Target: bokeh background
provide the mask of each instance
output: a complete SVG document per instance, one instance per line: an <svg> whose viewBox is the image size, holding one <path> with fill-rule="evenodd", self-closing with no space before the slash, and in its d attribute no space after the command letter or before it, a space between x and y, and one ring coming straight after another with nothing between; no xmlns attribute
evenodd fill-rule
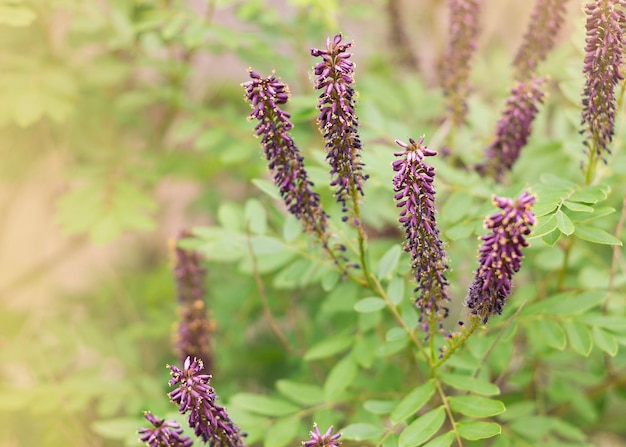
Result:
<svg viewBox="0 0 626 447"><path fill-rule="evenodd" d="M175 292L168 241L182 229L219 222L225 200L239 201L258 192L249 179L266 176L266 169L253 133L240 84L246 80L248 66L265 75L274 69L291 87L299 120L313 122L315 97L312 87L310 47L322 47L326 36L340 32L355 42L356 80L364 110L363 127L370 140L416 137L435 128L444 106L439 83L441 62L447 42L447 3L439 0L381 0L359 1L319 0L168 1L114 0L0 0L0 446L134 446L143 410L168 412L165 363L176 361L171 342L176 317ZM226 398L238 389L261 390L290 367L261 317L250 325L250 316L260 314L252 280L240 278L227 266L216 266L209 272L209 301L217 327L215 347L220 394ZM474 101L485 117L484 129L490 128L510 84L510 62L527 24L532 1L484 0L481 34L474 72ZM584 25L580 1L571 1L568 10L569 18L548 71L555 78L572 76L575 87ZM600 432L597 442L603 445L621 445ZM485 141L468 141L468 148L481 146ZM309 145L321 146L319 140L309 138Z"/></svg>

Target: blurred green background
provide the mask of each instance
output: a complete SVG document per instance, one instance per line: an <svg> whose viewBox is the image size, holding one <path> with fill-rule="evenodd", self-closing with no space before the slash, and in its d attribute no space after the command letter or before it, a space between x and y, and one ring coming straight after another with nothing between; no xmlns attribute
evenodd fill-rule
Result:
<svg viewBox="0 0 626 447"><path fill-rule="evenodd" d="M373 0L369 1L307 0L264 1L0 0L0 446L133 446L144 409L164 415L174 408L167 402L167 362L177 362L171 343L176 316L175 292L167 241L181 230L220 220L220 204L260 194L249 179L266 176L266 168L246 117L249 112L240 84L246 80L248 66L266 76L274 69L291 88L297 135L305 149L324 145L314 133L315 95L312 88L310 47L321 47L326 37L340 32L355 42L356 78L365 143L383 145L434 131L443 109L438 70L446 47L447 3L439 0ZM238 390L262 391L293 366L264 324L254 282L226 265L213 265L209 271L208 298L216 324L217 390L224 399ZM475 63L474 124L484 139L467 140L468 154L484 146L510 83L510 60L522 38L532 1L484 1L483 30ZM583 23L578 0L569 4L570 20L553 60L554 77L572 81L579 93L579 58ZM389 166L369 159L367 168L391 179ZM279 306L289 293L272 295L273 304Z"/></svg>

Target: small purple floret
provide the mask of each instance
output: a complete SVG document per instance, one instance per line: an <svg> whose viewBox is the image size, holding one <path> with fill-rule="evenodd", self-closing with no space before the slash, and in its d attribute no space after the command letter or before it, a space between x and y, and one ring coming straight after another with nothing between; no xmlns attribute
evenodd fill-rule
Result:
<svg viewBox="0 0 626 447"><path fill-rule="evenodd" d="M231 420L227 413L225 408L217 404L215 390L208 384L212 376L205 374L200 374L203 368L202 361L197 359L192 360L188 357L185 361L182 370L175 366L169 366L171 377L168 385L177 387L169 395L170 399L179 406L180 414L188 414L189 426L194 430L195 434L212 447L245 447L241 433L238 428Z"/></svg>
<svg viewBox="0 0 626 447"><path fill-rule="evenodd" d="M342 443L337 440L341 437L341 433L332 434L333 430L333 425L322 435L317 425L314 425L314 431L310 431L310 440L303 442L303 447L337 447Z"/></svg>
<svg viewBox="0 0 626 447"><path fill-rule="evenodd" d="M140 440L150 447L188 447L192 446L193 442L188 436L182 436L183 431L179 424L175 421L167 421L157 418L151 412L146 412L144 416L149 421L152 426L151 428L143 428L139 430Z"/></svg>
<svg viewBox="0 0 626 447"><path fill-rule="evenodd" d="M469 289L468 297L466 303L472 314L478 316L486 323L491 315L501 314L506 299L511 292L513 274L520 270L523 257L522 248L529 246L525 238L531 232L530 228L535 222L535 216L531 209L536 197L527 192L523 192L516 201L508 198L494 197L494 204L502 210L488 218L485 222L485 227L493 231L481 237L483 244L479 250L479 266L475 273L475 278Z"/></svg>

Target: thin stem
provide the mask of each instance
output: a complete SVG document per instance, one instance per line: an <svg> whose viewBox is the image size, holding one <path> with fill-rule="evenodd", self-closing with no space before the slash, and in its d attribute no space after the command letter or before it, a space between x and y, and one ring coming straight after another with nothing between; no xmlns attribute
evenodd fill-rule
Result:
<svg viewBox="0 0 626 447"><path fill-rule="evenodd" d="M608 285L607 290L607 298L604 303L603 308L603 313L607 316L609 308L609 302L615 286L615 279L620 253L623 247L617 245L613 246L612 260ZM623 200L622 205L621 215L615 231L615 238L620 239L622 230L626 221L626 196Z"/></svg>
<svg viewBox="0 0 626 447"><path fill-rule="evenodd" d="M454 354L454 352L464 345L469 338L475 331L478 327L482 325L481 318L473 315L470 319L471 323L469 329L463 331L459 337L454 339L447 349L443 355L437 362L432 365L433 369L437 369Z"/></svg>
<svg viewBox="0 0 626 447"><path fill-rule="evenodd" d="M252 270L255 281L263 306L264 315L270 328L278 340L288 353L294 354L294 350L278 326L274 318L270 308L269 303L263 282L258 270L257 260L251 244L251 236L249 226L249 222L246 225L246 241L252 264Z"/></svg>
<svg viewBox="0 0 626 447"><path fill-rule="evenodd" d="M564 288L566 278L568 271L568 267L571 251L575 243L575 239L570 238L566 243L564 250L564 257L562 265L559 271L558 280L558 285L557 287L559 291L562 291Z"/></svg>
<svg viewBox="0 0 626 447"><path fill-rule="evenodd" d="M455 419L452 413L452 411L448 401L448 399L443 389L439 380L435 380L435 384L437 391L445 409L453 431L454 431L458 447L463 447L463 443L459 433L458 432Z"/></svg>

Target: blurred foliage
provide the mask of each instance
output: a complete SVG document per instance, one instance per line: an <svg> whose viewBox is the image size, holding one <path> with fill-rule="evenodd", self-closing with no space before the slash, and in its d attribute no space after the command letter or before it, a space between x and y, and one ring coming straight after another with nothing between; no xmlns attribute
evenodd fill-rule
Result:
<svg viewBox="0 0 626 447"><path fill-rule="evenodd" d="M426 135L432 149L441 147L442 94L424 72L407 71L400 65L381 28L385 2L222 0L205 2L157 1L0 0L0 178L4 187L27 177L41 159L59 158L65 183L56 203L56 220L68 236L87 234L93 243L104 244L154 229L162 218L157 189L173 178L194 183L200 190L189 209L215 224L197 228L186 246L199 250L208 261L207 302L216 323L216 366L212 383L251 444L279 447L303 441L313 422L343 430L347 445L416 446L437 433L445 418L441 407L423 407L434 393L433 383L415 372L422 359L413 354L408 337L369 291L341 278L322 250L301 232L299 223L282 211L251 129L240 83L246 81L246 65L266 75L274 68L294 93L288 108L295 125L293 136L307 157L309 172L331 217L341 215L329 188L323 143L317 131L308 50L343 28L355 30L357 69L358 108L368 180L362 214L369 235L368 260L407 326L415 327L408 259L399 249L401 238L391 191L393 140ZM538 195L535 235L505 313L476 334L450 361L441 381L452 391L450 402L467 445L592 445L596 435L610 432L626 444L622 414L626 411L626 271L621 247L626 178L623 117L609 165L601 166L597 183L585 186L579 166L583 148L579 131L583 33L581 16L575 14L576 26L540 68L550 76L548 99L536 121L534 133L505 186L436 159L439 221L450 259L453 302L448 330L467 317L462 301L476 263L476 243L493 194L514 196L528 187ZM142 411L176 418L167 398L167 363L177 362L170 344L176 318L174 280L160 240L142 255L122 253L136 260L94 284L88 293L70 294L52 290L53 302L25 310L0 302L0 444L8 446L138 446L136 430L143 425ZM510 86L510 54L496 42L489 42L473 70L475 90L470 100L469 126L457 131L455 156L468 167L480 160ZM436 17L445 2L424 2L421 15ZM281 346L267 321L268 312L289 345ZM442 431L431 445L451 445L453 436ZM353 243L355 235L339 223L333 229ZM260 297L258 278L265 284L266 304ZM490 441L477 440L496 434L499 423L503 434Z"/></svg>

